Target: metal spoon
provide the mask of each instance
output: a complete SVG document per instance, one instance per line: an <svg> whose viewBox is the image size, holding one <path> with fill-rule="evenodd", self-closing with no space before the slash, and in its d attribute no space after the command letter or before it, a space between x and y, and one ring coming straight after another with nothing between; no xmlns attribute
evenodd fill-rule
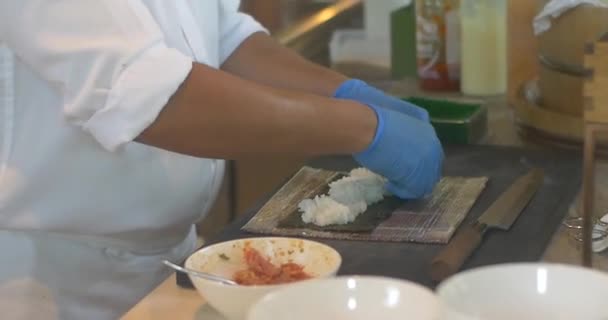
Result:
<svg viewBox="0 0 608 320"><path fill-rule="evenodd" d="M226 285L239 285L235 281L218 276L182 267L167 260L163 260L163 263L168 266L177 271L205 279L222 283Z"/></svg>

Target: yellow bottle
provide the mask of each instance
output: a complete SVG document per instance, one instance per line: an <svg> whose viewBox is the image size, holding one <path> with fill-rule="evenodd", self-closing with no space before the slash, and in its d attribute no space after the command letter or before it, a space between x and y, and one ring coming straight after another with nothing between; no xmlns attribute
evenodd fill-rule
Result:
<svg viewBox="0 0 608 320"><path fill-rule="evenodd" d="M507 0L461 0L460 12L461 18L461 90L464 94L478 96L497 95L506 93L507 83Z"/></svg>

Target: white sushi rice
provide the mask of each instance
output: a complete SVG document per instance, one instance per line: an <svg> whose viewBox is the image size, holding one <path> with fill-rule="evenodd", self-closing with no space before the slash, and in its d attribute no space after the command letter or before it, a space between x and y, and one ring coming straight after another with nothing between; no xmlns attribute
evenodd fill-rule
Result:
<svg viewBox="0 0 608 320"><path fill-rule="evenodd" d="M327 195L316 196L314 199L306 199L301 201L298 206L301 213L303 222L310 223L320 226L347 224L353 222L359 214L364 213L368 206L381 201L387 193L385 187L386 179L364 168L356 168L351 171L348 176L329 184L330 189Z"/></svg>
<svg viewBox="0 0 608 320"><path fill-rule="evenodd" d="M335 224L346 224L354 221L359 212L365 212L367 205L363 202L359 202L355 204L346 205L338 202L326 195L317 196L313 199L305 199L299 203L299 208L302 213L302 220L306 223L312 223L319 226L325 226Z"/></svg>
<svg viewBox="0 0 608 320"><path fill-rule="evenodd" d="M386 179L364 168L358 168L352 170L348 176L329 184L330 188L329 192L329 196L340 203L346 204L360 201L364 201L369 205L379 202L384 198Z"/></svg>

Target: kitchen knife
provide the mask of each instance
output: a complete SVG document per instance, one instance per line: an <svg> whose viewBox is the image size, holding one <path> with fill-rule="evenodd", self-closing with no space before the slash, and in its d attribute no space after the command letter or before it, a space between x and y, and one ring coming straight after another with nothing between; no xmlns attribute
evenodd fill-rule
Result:
<svg viewBox="0 0 608 320"><path fill-rule="evenodd" d="M446 247L435 257L431 263L430 274L432 279L436 281L441 281L455 273L459 270L465 261L474 251L480 244L485 233L491 229L496 229L505 231L509 230L512 225L533 197L542 184L545 175L541 169L532 169L526 174L518 178L473 224L464 226L454 237Z"/></svg>

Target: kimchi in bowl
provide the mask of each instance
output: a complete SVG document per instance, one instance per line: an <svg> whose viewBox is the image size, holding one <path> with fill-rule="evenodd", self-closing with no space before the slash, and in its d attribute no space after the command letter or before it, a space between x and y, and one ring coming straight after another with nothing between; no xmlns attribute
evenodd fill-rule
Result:
<svg viewBox="0 0 608 320"><path fill-rule="evenodd" d="M317 278L326 278L335 276L340 268L342 260L340 254L332 248L318 242L303 239L279 237L262 237L234 240L220 243L205 247L192 254L186 261L185 266L192 269L217 275L237 281L240 285L227 285L194 276L189 277L199 293L209 304L229 320L241 320L246 318L247 313L252 305L271 291L288 286L289 284Z"/></svg>

